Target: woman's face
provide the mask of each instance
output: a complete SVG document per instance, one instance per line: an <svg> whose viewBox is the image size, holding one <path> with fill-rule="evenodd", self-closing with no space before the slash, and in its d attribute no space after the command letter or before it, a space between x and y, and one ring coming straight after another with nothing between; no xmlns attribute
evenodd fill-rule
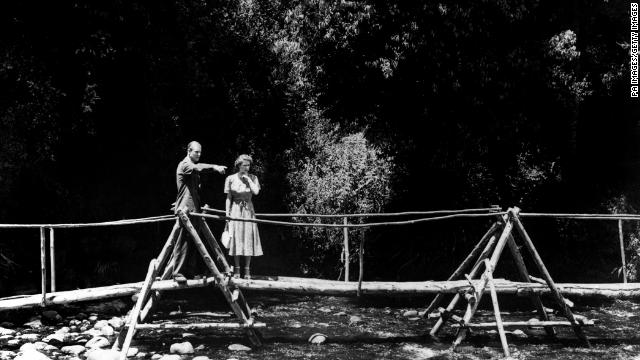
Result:
<svg viewBox="0 0 640 360"><path fill-rule="evenodd" d="M243 173L247 173L250 169L251 164L250 163L249 161L242 161L242 162L239 166L239 172L245 174Z"/></svg>

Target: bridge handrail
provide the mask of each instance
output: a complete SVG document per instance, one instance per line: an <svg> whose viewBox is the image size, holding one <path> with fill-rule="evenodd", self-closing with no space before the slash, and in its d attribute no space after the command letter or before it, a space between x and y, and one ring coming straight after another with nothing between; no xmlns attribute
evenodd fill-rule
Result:
<svg viewBox="0 0 640 360"><path fill-rule="evenodd" d="M520 217L541 218L557 218L574 219L607 220L640 220L640 214L588 214L566 213L534 213L520 212L519 215Z"/></svg>
<svg viewBox="0 0 640 360"><path fill-rule="evenodd" d="M70 228L99 227L104 226L112 226L136 224L151 223L167 221L174 221L176 217L175 215L162 215L164 216L159 216L131 219L126 219L113 221L89 223L75 223L53 224L0 224L0 229L27 228L53 228L51 229Z"/></svg>
<svg viewBox="0 0 640 360"><path fill-rule="evenodd" d="M261 217L305 217L328 218L335 218L370 217L392 217L396 216L419 215L455 214L481 212L495 212L501 209L498 207L491 207L487 208L462 209L458 210L444 210L422 211L394 212L396 213L365 213L343 214L324 214L302 213L257 213L254 215ZM201 209L206 212L211 212L225 214L224 210L207 207Z"/></svg>
<svg viewBox="0 0 640 360"><path fill-rule="evenodd" d="M229 220L251 222L261 224L266 224L292 226L326 227L335 228L363 228L396 225L404 225L439 220L458 218L469 218L490 217L494 217L506 214L508 212L493 212L491 213L482 213L474 214L464 213L447 215L443 216L422 218L410 220L390 222L365 223L361 224L333 224L311 223L291 222L257 219L251 219L230 217L199 213L192 213L189 215L219 220Z"/></svg>

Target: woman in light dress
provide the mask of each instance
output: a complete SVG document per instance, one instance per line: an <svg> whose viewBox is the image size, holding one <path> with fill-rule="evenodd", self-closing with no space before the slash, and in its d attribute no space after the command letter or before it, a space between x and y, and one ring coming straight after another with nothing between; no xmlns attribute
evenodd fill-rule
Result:
<svg viewBox="0 0 640 360"><path fill-rule="evenodd" d="M234 218L255 219L255 212L252 200L252 195L258 195L260 189L260 185L256 176L249 173L253 160L249 155L243 154L238 157L235 162L236 173L228 176L225 181L224 191L227 195L225 204L226 216ZM227 219L231 238L229 246L229 255L234 257L234 277L239 278L241 258L244 257L244 279L251 279L250 271L251 261L252 256L259 256L263 255L257 224L252 222L240 221L228 221Z"/></svg>

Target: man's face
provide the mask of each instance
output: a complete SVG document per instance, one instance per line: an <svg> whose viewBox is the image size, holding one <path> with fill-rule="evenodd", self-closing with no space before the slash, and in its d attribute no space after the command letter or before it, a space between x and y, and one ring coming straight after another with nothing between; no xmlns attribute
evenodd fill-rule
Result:
<svg viewBox="0 0 640 360"><path fill-rule="evenodd" d="M201 146L198 144L194 144L189 150L188 155L193 163L198 163L201 155Z"/></svg>

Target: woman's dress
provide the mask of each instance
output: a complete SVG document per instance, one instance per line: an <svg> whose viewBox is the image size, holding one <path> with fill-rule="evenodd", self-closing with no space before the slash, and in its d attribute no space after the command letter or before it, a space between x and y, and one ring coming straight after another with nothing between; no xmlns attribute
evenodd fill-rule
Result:
<svg viewBox="0 0 640 360"><path fill-rule="evenodd" d="M229 249L229 255L234 256L259 256L263 255L257 224L252 222L236 221L229 221L229 230L231 238ZM224 190L225 194L231 194L231 200L230 217L236 218L255 219L255 212L252 200L252 194L251 190L247 184L241 180L240 176L236 173L227 177L225 181ZM248 175L255 184L260 188L258 180L255 175Z"/></svg>

